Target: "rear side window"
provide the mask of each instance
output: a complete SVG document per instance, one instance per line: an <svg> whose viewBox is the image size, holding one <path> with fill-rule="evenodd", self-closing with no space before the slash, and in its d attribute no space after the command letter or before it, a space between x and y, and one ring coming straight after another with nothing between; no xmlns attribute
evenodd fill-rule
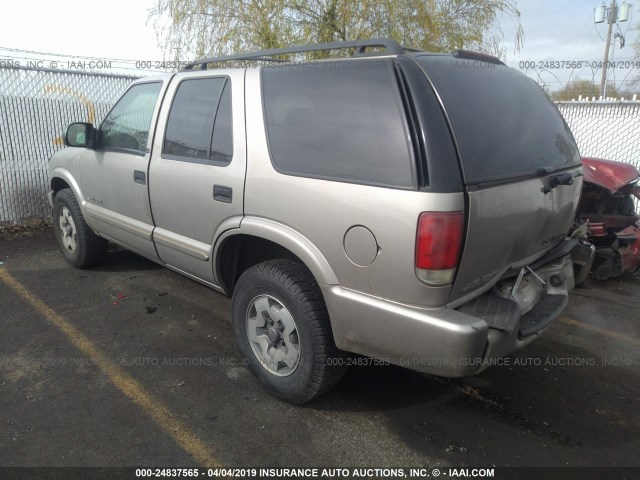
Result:
<svg viewBox="0 0 640 480"><path fill-rule="evenodd" d="M210 161L214 163L230 163L233 152L233 145L231 103L231 88L229 79L224 77L185 80L181 82L174 97L168 119L163 147L163 155L168 158L185 159L192 159L198 161Z"/></svg>
<svg viewBox="0 0 640 480"><path fill-rule="evenodd" d="M404 188L414 187L414 172L398 89L390 62L361 60L356 62L313 63L263 69L263 97L270 151L275 168L282 173L347 182Z"/></svg>
<svg viewBox="0 0 640 480"><path fill-rule="evenodd" d="M463 169L467 183L474 184L534 174L542 169L559 169L580 164L580 158L574 138L559 112L546 93L531 79L511 68L486 62L443 56L418 56L418 62L422 64L440 96L450 119L460 150Z"/></svg>

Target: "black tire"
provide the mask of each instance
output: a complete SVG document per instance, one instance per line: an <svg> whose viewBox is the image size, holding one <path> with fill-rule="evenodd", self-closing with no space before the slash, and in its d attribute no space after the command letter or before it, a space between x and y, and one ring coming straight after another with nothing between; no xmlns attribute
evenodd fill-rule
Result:
<svg viewBox="0 0 640 480"><path fill-rule="evenodd" d="M69 188L58 191L54 199L53 214L54 231L59 246L65 259L74 266L82 269L92 267L100 263L104 258L107 252L108 242L94 233L87 224L81 212L77 199ZM71 218L72 222L67 219Z"/></svg>
<svg viewBox="0 0 640 480"><path fill-rule="evenodd" d="M319 288L313 277L304 265L290 260L280 259L261 263L250 268L243 273L235 286L232 302L232 318L235 337L242 355L247 359L249 368L266 389L274 395L294 404L306 403L320 396L338 383L346 369L344 353L335 348L327 310ZM267 351L279 348L287 352L289 346L295 346L299 352L297 365L291 369L293 361L268 361L259 343L249 340L251 319L256 319L252 326L255 332L265 330L262 336L270 341L275 340L267 334L268 328L254 328L263 320L265 327L275 319L280 317L283 310L279 307L284 307L284 317L293 319L296 328L295 334L289 333L287 340L283 339L280 347L269 346ZM267 319L263 310L257 310L256 305L266 300L271 305ZM284 336L292 330L288 328L280 335ZM281 366L282 372L275 372Z"/></svg>

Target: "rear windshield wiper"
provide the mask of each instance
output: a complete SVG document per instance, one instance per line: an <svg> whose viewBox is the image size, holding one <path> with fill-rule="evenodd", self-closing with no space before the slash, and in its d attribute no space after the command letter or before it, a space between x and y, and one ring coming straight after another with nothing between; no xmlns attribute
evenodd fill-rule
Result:
<svg viewBox="0 0 640 480"><path fill-rule="evenodd" d="M575 176L569 172L564 172L553 176L549 178L542 189L542 191L545 195L560 185L573 185Z"/></svg>

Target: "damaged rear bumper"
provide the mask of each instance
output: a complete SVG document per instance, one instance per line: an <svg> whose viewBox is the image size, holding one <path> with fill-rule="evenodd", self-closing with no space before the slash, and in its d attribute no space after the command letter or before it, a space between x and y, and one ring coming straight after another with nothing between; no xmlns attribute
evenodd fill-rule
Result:
<svg viewBox="0 0 640 480"><path fill-rule="evenodd" d="M335 342L339 349L361 354L415 370L446 377L459 377L479 373L502 357L529 344L560 315L568 302L568 293L574 286L574 272L572 262L572 251L581 244L576 240L569 239L509 280L502 282L490 291L457 309L445 308L425 308L392 302L334 285L320 285L328 308Z"/></svg>
<svg viewBox="0 0 640 480"><path fill-rule="evenodd" d="M569 291L588 274L594 255L594 247L575 239L566 239L563 243L533 264L522 269L516 278L500 283L489 292L462 306L459 310L474 317L481 318L488 324L487 346L478 373L506 355L523 347L530 343L541 333L560 315L567 305ZM583 268L573 268L581 264Z"/></svg>

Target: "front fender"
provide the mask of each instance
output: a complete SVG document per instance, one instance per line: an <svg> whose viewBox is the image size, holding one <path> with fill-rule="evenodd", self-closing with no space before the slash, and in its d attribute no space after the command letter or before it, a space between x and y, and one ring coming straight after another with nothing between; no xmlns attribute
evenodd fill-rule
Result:
<svg viewBox="0 0 640 480"><path fill-rule="evenodd" d="M80 205L84 216L84 206L86 201L80 189L79 184L73 175L67 170L62 167L56 167L50 172L49 177L49 194L51 206L53 206L53 194L53 187L52 185L54 178L58 178L66 182L72 190L78 201Z"/></svg>
<svg viewBox="0 0 640 480"><path fill-rule="evenodd" d="M85 214L84 207L86 203L85 197L82 193L78 179L79 173L79 163L87 149L69 147L58 151L51 157L48 164L49 198L52 208L53 206L53 180L56 178L63 180L72 190L78 201L82 210L83 215Z"/></svg>

